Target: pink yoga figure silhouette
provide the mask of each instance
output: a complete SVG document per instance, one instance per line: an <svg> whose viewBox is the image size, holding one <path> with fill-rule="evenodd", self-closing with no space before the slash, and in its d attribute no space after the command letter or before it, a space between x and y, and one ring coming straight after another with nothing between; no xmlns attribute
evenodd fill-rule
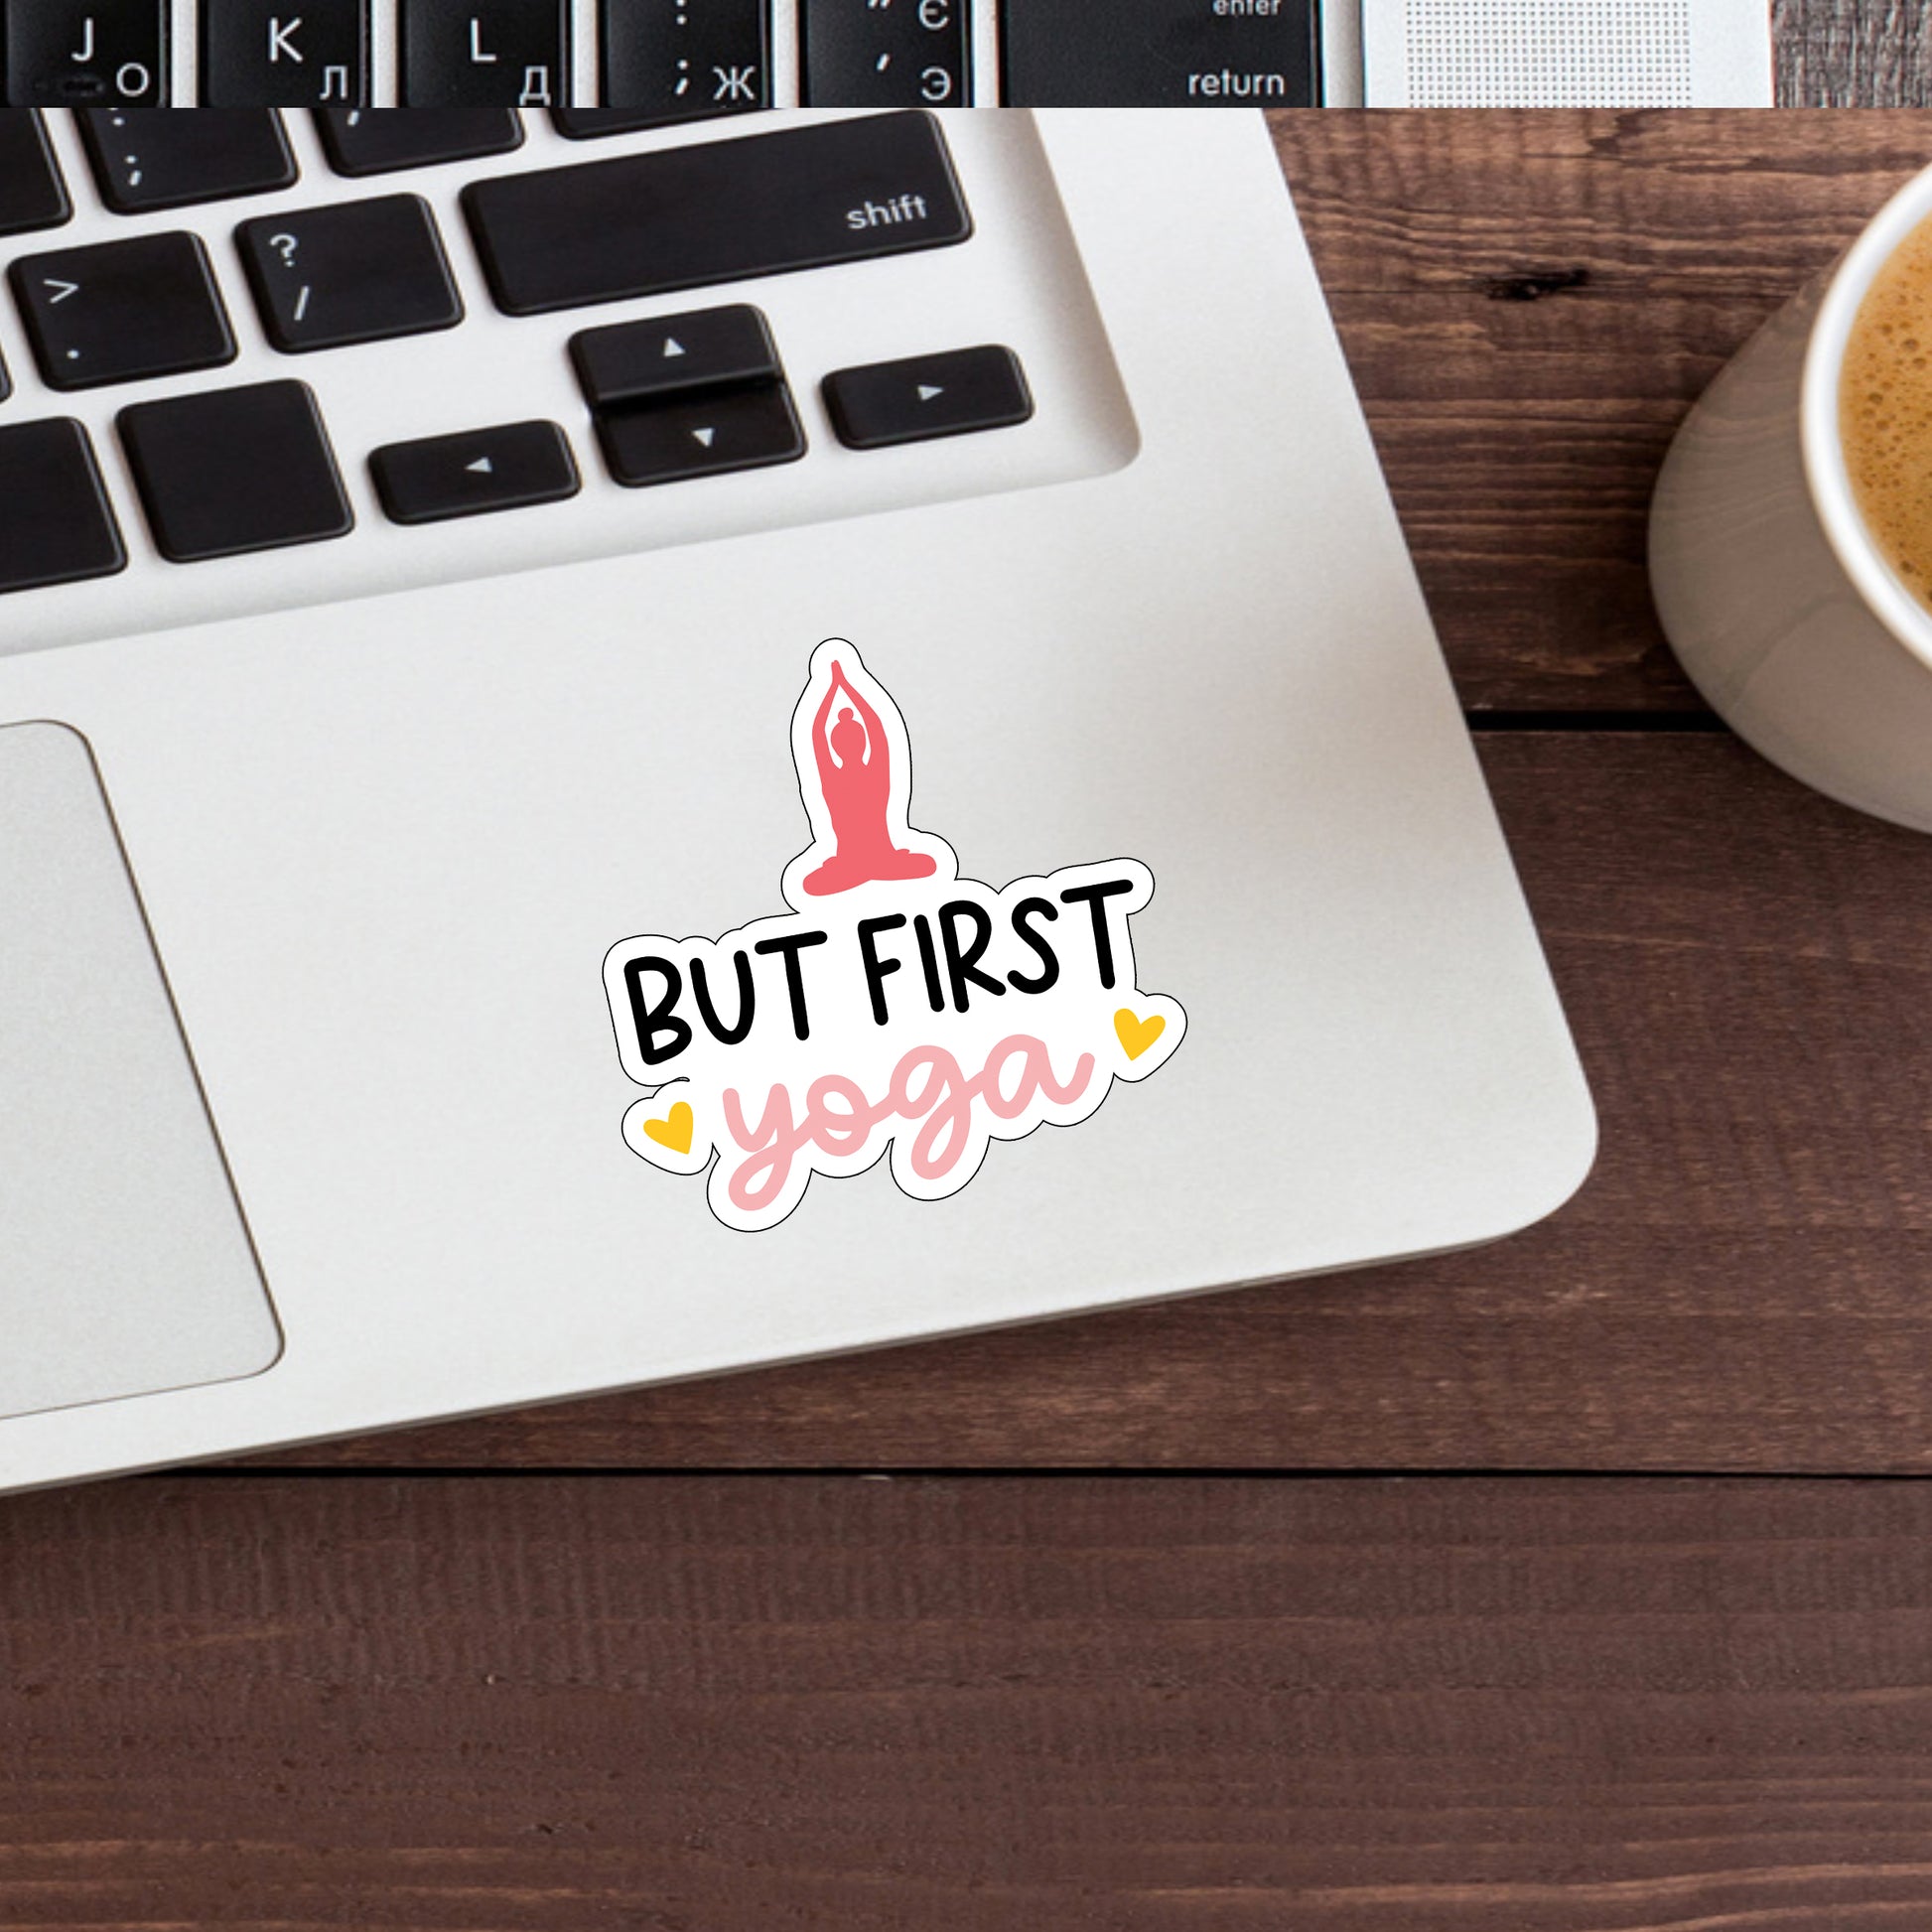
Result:
<svg viewBox="0 0 1932 1932"><path fill-rule="evenodd" d="M804 877L801 890L811 897L825 897L871 882L925 879L938 869L933 857L896 845L890 823L895 781L889 739L881 717L849 680L841 661L831 662L832 683L817 710L811 733L818 788L835 843L835 852ZM829 723L836 702L843 696L836 723Z"/></svg>

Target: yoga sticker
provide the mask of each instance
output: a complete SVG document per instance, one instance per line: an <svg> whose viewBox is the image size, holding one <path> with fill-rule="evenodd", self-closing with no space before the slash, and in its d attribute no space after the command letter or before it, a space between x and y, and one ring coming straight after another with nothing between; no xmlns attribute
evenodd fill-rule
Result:
<svg viewBox="0 0 1932 1932"><path fill-rule="evenodd" d="M751 1231L775 1225L795 1208L813 1174L851 1176L886 1158L905 1193L929 1201L957 1192L981 1167L991 1141L1019 1141L1041 1125L1070 1126L1095 1113L1115 1080L1138 1081L1160 1068L1179 1044L1187 1021L1176 1000L1138 989L1129 919L1152 899L1153 874L1135 859L1080 864L995 888L961 877L953 848L908 823L912 760L899 710L846 641L818 647L791 723L791 747L812 843L784 868L780 889L790 912L759 919L717 939L635 936L611 948L605 984L625 1074L652 1094L630 1106L621 1123L626 1144L650 1165L687 1176L709 1173L708 1203L726 1225Z"/></svg>

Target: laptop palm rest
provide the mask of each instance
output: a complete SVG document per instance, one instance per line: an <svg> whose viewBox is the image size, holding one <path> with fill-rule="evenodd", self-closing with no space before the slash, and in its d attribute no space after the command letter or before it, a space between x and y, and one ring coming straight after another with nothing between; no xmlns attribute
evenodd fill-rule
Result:
<svg viewBox="0 0 1932 1932"><path fill-rule="evenodd" d="M87 744L60 724L36 723L0 728L0 1417L247 1376L270 1366L281 1349L277 1326Z"/></svg>

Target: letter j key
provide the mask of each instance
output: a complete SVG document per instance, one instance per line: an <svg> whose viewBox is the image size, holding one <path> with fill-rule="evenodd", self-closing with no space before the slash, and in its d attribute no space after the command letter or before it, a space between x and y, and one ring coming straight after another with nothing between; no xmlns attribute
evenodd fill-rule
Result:
<svg viewBox="0 0 1932 1932"><path fill-rule="evenodd" d="M369 90L369 0L201 0L201 83L204 106L358 106L366 103Z"/></svg>
<svg viewBox="0 0 1932 1932"><path fill-rule="evenodd" d="M6 100L17 106L163 106L168 102L168 0L12 0L4 6Z"/></svg>

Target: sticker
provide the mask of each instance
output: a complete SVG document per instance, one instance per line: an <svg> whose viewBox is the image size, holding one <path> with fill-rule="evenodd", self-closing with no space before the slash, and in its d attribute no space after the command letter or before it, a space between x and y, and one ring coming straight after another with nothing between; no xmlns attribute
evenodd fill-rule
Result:
<svg viewBox="0 0 1932 1932"><path fill-rule="evenodd" d="M710 1208L727 1226L750 1231L776 1225L799 1203L813 1174L848 1177L886 1159L899 1188L922 1201L954 1194L978 1172L993 1141L1019 1141L1042 1125L1073 1126L1098 1110L1115 1080L1139 1082L1168 1061L1185 1034L1186 1016L1175 999L1139 990L1129 920L1153 898L1154 876L1136 859L1074 865L996 888L962 877L953 847L910 824L911 759L905 721L850 643L832 639L817 648L791 723L791 749L812 842L783 869L780 892L791 911L759 919L716 939L637 935L610 949L604 977L624 1073L652 1095L631 1105L621 1122L625 1143L648 1164L680 1175L706 1173Z"/></svg>

